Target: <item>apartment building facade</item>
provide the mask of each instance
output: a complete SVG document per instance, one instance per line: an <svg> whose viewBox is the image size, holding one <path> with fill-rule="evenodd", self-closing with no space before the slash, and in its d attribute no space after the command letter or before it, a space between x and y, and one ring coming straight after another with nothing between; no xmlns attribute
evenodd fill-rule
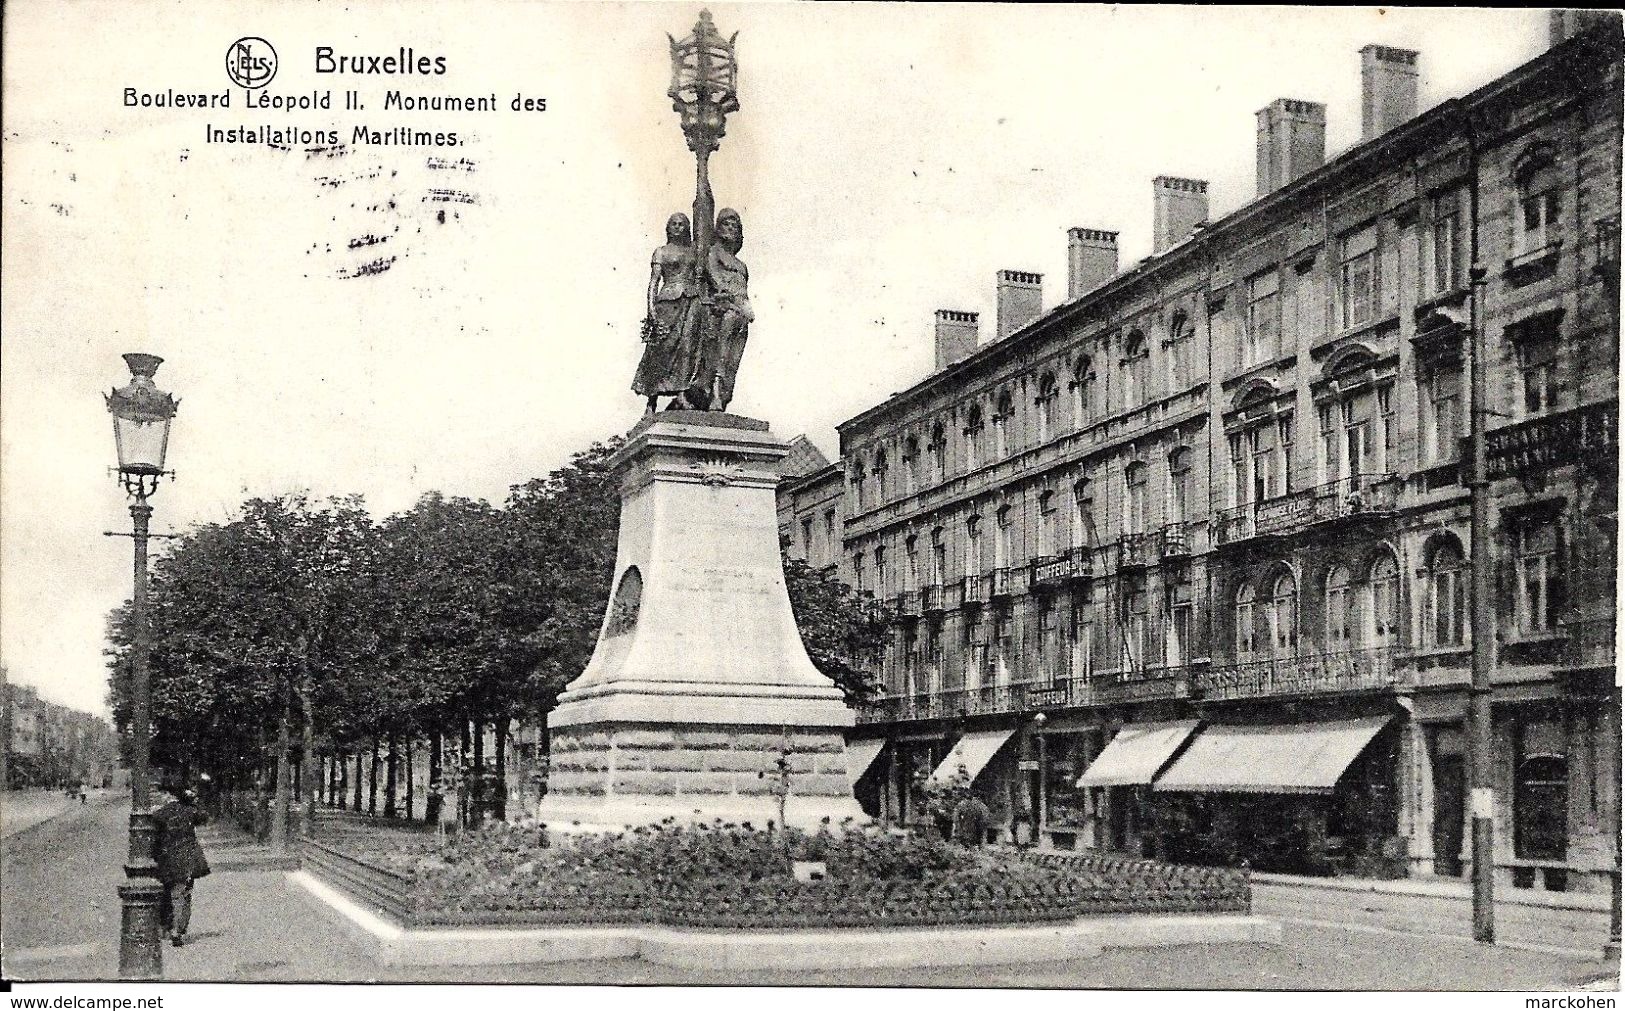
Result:
<svg viewBox="0 0 1625 1011"><path fill-rule="evenodd" d="M937 371L839 427L841 460L781 488L781 525L792 550L835 562L846 581L889 602L901 618L882 666L886 693L860 711L855 741L874 756L859 784L885 818L918 818L926 787L962 768L994 810L999 836L1046 846L1119 849L1178 859L1391 875L1468 873L1465 706L1470 682L1468 489L1463 465L1473 262L1487 269L1483 306L1491 378L1487 404L1496 625L1494 709L1498 874L1514 887L1603 891L1617 860L1619 711L1613 683L1619 334L1620 42L1617 24L1587 31L1559 18L1551 50L1485 87L1416 116L1417 53L1374 45L1363 50L1362 143L1325 163L1325 107L1282 98L1257 114L1258 198L1212 223L1202 180L1155 179L1154 255L1120 271L1114 231L1070 229L1067 301L1045 312L1037 274L999 271L994 333L982 344L976 314L944 309L936 315Z"/></svg>

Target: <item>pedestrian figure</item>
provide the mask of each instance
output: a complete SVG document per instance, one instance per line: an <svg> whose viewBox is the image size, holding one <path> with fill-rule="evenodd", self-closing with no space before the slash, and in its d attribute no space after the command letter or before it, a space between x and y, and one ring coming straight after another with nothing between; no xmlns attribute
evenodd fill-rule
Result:
<svg viewBox="0 0 1625 1011"><path fill-rule="evenodd" d="M158 795L159 805L153 813L157 839L156 859L159 877L164 887L160 902L160 922L174 947L183 947L190 920L193 881L211 872L194 827L207 821L207 815L196 806L197 796L192 790L176 788L171 792L161 791Z"/></svg>

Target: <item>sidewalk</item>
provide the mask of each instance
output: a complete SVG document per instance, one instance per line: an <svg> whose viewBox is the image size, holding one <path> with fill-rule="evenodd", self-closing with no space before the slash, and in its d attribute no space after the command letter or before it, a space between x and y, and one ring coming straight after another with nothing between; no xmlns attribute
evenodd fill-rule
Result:
<svg viewBox="0 0 1625 1011"><path fill-rule="evenodd" d="M68 797L59 790L31 789L0 791L0 838L9 837L19 832L55 817L73 808L81 806L77 799Z"/></svg>

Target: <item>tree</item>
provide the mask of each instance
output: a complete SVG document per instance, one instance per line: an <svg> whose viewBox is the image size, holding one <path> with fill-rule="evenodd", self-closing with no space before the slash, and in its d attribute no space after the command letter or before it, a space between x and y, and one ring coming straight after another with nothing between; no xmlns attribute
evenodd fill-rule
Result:
<svg viewBox="0 0 1625 1011"><path fill-rule="evenodd" d="M893 615L867 594L859 594L837 578L809 566L805 561L785 556L783 564L793 612L804 645L815 666L841 689L850 705L865 701L879 690L879 675L864 661L879 654L887 642Z"/></svg>

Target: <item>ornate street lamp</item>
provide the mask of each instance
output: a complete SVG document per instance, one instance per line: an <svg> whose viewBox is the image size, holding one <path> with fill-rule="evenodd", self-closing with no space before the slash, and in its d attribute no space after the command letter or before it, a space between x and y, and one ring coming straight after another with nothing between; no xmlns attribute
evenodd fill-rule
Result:
<svg viewBox="0 0 1625 1011"><path fill-rule="evenodd" d="M118 459L117 474L132 503L134 554L134 584L132 607L130 754L132 799L125 884L118 889L122 904L120 956L120 977L128 979L158 978L162 972L158 909L163 886L158 880L155 857L156 829L151 816L149 773L150 732L147 616L146 612L148 527L152 509L146 500L155 492L164 467L170 429L178 401L156 387L153 377L163 359L149 354L132 353L122 356L132 374L129 384L106 395L107 408L112 417Z"/></svg>
<svg viewBox="0 0 1625 1011"><path fill-rule="evenodd" d="M691 33L680 41L669 37L673 79L667 94L673 101L673 109L678 112L688 148L696 155L697 185L693 214L697 263L703 269L714 232L715 204L708 178L708 159L725 134L727 114L738 110L738 64L735 52L737 33L725 40L715 28L709 12L703 9Z"/></svg>

